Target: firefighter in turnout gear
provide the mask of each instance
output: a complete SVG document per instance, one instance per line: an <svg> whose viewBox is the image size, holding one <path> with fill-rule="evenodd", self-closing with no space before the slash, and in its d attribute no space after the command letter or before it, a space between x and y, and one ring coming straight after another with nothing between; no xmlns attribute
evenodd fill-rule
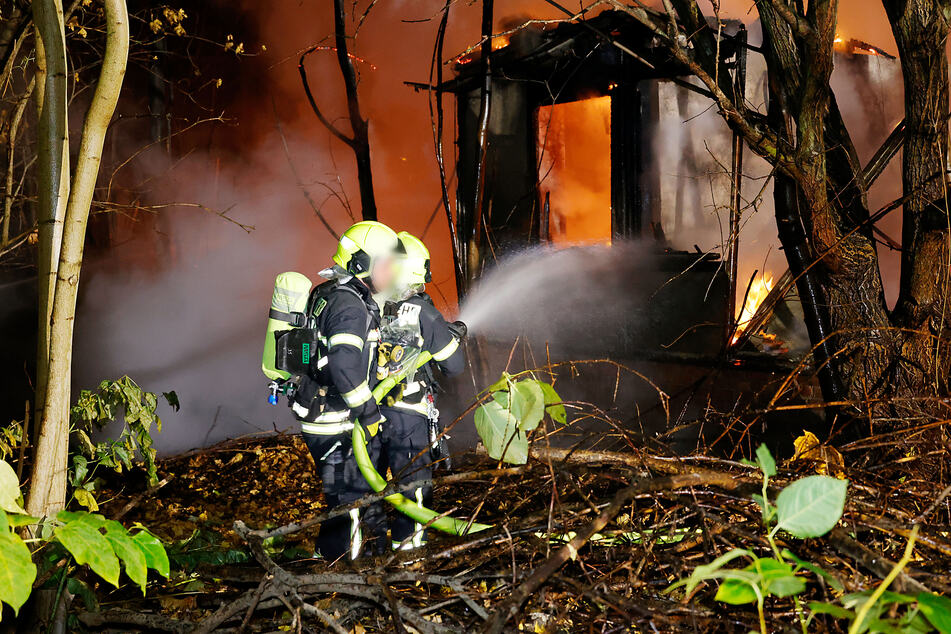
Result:
<svg viewBox="0 0 951 634"><path fill-rule="evenodd" d="M389 295L396 280L397 266L396 255L401 246L396 233L384 224L367 221L354 224L341 237L331 268L320 273L331 281L314 289L307 309L312 315L325 355L311 360L310 370L294 394L292 408L301 424L303 437L318 467L328 506L348 504L371 492L354 459L350 438L354 423L361 424L367 433L369 452L375 463L380 455L379 426L385 419L371 393L376 381L376 359L379 336L381 298ZM319 554L331 561L347 556L353 560L362 554L385 550L385 512L380 504L351 510L349 515L323 522L317 544Z"/></svg>
<svg viewBox="0 0 951 634"><path fill-rule="evenodd" d="M460 321L449 325L424 292L425 284L431 280L429 251L421 240L406 232L400 232L399 237L404 251L396 290L398 302L387 306L379 361L381 380L387 373L386 367L398 362L404 351L398 337L391 341L394 331L415 332L420 351L429 351L434 359L393 390L386 398L381 408L387 422L382 430L384 462L390 469L395 480L405 483L432 478L435 434L430 432L440 430L434 400L435 379L432 365L448 376L459 374L464 370L464 354L460 344L466 328ZM412 548L420 546L426 541L423 527L401 513L397 513L391 528L392 548ZM421 506L430 506L432 490L428 486L405 492L406 496Z"/></svg>

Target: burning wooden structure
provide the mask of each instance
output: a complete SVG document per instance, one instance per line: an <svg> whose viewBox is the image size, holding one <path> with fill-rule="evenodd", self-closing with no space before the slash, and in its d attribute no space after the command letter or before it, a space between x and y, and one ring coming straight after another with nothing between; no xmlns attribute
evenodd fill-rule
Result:
<svg viewBox="0 0 951 634"><path fill-rule="evenodd" d="M641 324L651 324L650 332L633 332L629 338L650 349L662 345L707 354L720 352L734 327L735 248L724 263L716 253L702 253L686 230L672 240L669 229L679 222L662 211L660 162L655 153L665 99L679 99L666 88L674 84L681 93L706 95L706 90L681 78L688 74L644 27L626 14L609 10L582 22L530 22L494 38L488 58L482 60L477 49L455 59L456 77L439 88L457 95L457 222L465 286L503 253L537 244L609 243L620 240L639 240L651 245L654 262L631 275L649 275L655 288ZM736 77L737 90L745 89L746 33L741 23L731 21L722 28L721 49ZM734 153L729 185L733 207L728 235L735 235L742 148L724 125L717 132L724 151ZM693 204L678 188L676 206L680 211ZM572 149L561 154L550 148L553 136L558 146Z"/></svg>

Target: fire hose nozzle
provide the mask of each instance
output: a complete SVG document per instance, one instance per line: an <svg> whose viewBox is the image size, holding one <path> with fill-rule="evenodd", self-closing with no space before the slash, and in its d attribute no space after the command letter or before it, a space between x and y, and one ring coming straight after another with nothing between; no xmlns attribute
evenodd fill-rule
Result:
<svg viewBox="0 0 951 634"><path fill-rule="evenodd" d="M450 331L455 337L461 341L467 336L468 329L467 325L463 322L458 320L447 325Z"/></svg>

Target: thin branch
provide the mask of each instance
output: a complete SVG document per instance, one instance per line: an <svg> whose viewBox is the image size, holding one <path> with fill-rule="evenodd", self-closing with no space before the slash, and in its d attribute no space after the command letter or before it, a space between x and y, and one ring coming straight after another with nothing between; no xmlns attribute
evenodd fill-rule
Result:
<svg viewBox="0 0 951 634"><path fill-rule="evenodd" d="M355 143L354 139L346 135L341 131L329 120L325 116L320 109L312 93L307 76L305 65L305 58L310 54L321 49L321 45L315 45L305 50L299 57L298 68L305 94L313 111L323 125L335 136L340 140L352 148Z"/></svg>
<svg viewBox="0 0 951 634"><path fill-rule="evenodd" d="M334 240L339 241L340 237L327 220L319 207L312 198L308 190L304 184L298 172L290 154L285 134L277 112L276 105L272 98L272 109L275 121L275 126L281 138L282 146L288 165L301 192L317 217L329 233L333 236Z"/></svg>

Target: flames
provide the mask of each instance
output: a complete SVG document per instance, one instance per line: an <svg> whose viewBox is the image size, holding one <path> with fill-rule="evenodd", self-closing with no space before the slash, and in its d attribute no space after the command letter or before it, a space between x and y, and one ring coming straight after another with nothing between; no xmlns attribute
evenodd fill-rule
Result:
<svg viewBox="0 0 951 634"><path fill-rule="evenodd" d="M889 59L895 59L895 57L883 49L867 42L837 34L833 42L833 46L836 51L842 53L849 55L859 55L880 56Z"/></svg>
<svg viewBox="0 0 951 634"><path fill-rule="evenodd" d="M494 51L504 48L508 46L510 42L510 34L501 34L499 35L495 35L492 37L491 48Z"/></svg>
<svg viewBox="0 0 951 634"><path fill-rule="evenodd" d="M481 48L481 42L470 47L465 51L454 58L455 63L462 65L468 64L478 58ZM511 33L492 35L491 46L491 50L496 51L505 48L510 45L511 37Z"/></svg>
<svg viewBox="0 0 951 634"><path fill-rule="evenodd" d="M735 344L746 330L762 303L766 299L773 287L774 283L772 275L768 273L765 273L753 281L746 296L746 300L737 320L736 330L731 343Z"/></svg>

